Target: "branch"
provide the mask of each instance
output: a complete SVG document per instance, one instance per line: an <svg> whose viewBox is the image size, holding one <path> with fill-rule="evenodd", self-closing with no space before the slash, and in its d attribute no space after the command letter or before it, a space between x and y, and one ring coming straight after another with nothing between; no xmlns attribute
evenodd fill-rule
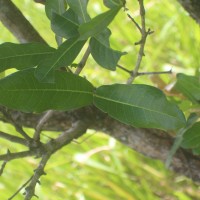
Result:
<svg viewBox="0 0 200 200"><path fill-rule="evenodd" d="M137 77L138 73L142 60L143 56L145 55L144 53L144 49L147 37L147 36L151 34L152 32L149 28L147 32L146 29L145 12L144 3L143 5L143 0L138 0L140 8L141 26L141 28L138 24L128 13L128 16L136 26L139 30L141 34L141 40L135 44L138 45L139 43L140 47L137 59L135 66L135 68L132 72L130 77L127 82L127 84L131 84L134 80Z"/></svg>
<svg viewBox="0 0 200 200"><path fill-rule="evenodd" d="M11 0L0 0L0 20L9 31L22 43L33 42L37 42L46 43L44 40L34 28L30 23L23 15L17 7L13 4Z"/></svg>
<svg viewBox="0 0 200 200"><path fill-rule="evenodd" d="M88 45L88 47L85 52L85 53L82 58L78 65L77 70L76 68L75 74L78 74L76 75L80 74L80 73L84 67L88 58L90 54L90 48Z"/></svg>
<svg viewBox="0 0 200 200"><path fill-rule="evenodd" d="M31 200L33 196L34 196L38 197L35 194L35 188L37 183L40 183L39 180L42 175L46 175L46 172L45 174L44 169L47 163L51 156L52 155L48 153L44 155L43 155L39 165L37 169L36 168L35 172L30 181L30 183L27 188L26 186L25 199L23 200Z"/></svg>
<svg viewBox="0 0 200 200"><path fill-rule="evenodd" d="M4 132L0 131L0 138L3 138L12 142L24 145L24 146L28 146L27 141L25 139L15 136L9 134Z"/></svg>
<svg viewBox="0 0 200 200"><path fill-rule="evenodd" d="M44 125L49 119L50 118L51 118L54 112L55 111L50 110L48 111L43 115L45 116L42 116L37 125L35 129L35 134L34 132L33 140L37 142L40 141L40 134Z"/></svg>
<svg viewBox="0 0 200 200"><path fill-rule="evenodd" d="M193 19L195 19L198 24L200 24L200 1L198 0L178 0L178 1L190 15Z"/></svg>
<svg viewBox="0 0 200 200"><path fill-rule="evenodd" d="M10 123L15 127L16 131L22 135L23 137L29 141L29 144L32 140L31 137L28 136L28 135L18 123L17 123L6 109L7 108L1 107L0 108L0 112L2 112L2 113L9 123Z"/></svg>
<svg viewBox="0 0 200 200"><path fill-rule="evenodd" d="M14 153L9 153L11 152L4 154L0 155L0 161L6 161L4 160L9 161L16 159L22 158L35 155L36 153L36 152L32 150L27 150L29 151L25 151Z"/></svg>

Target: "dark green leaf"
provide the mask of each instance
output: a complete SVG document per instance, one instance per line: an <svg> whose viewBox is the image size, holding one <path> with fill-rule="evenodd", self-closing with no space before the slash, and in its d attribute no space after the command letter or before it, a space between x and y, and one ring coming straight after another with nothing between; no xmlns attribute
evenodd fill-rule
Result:
<svg viewBox="0 0 200 200"><path fill-rule="evenodd" d="M114 8L93 18L92 20L86 23L80 25L79 30L80 35L80 39L84 40L90 38L88 37L94 36L98 34L104 30L105 30L107 26L111 23L116 15L120 9L122 7L117 7L115 8Z"/></svg>
<svg viewBox="0 0 200 200"><path fill-rule="evenodd" d="M89 105L92 103L93 93L93 87L90 82L83 78L73 74L61 71L55 71L55 83L44 83L40 82L35 78L34 73L34 68L26 70L17 72L0 80L0 104L10 108L15 109L26 112L41 112L49 109L58 110L69 110Z"/></svg>
<svg viewBox="0 0 200 200"><path fill-rule="evenodd" d="M107 47L110 47L110 41L109 40L111 33L110 29L107 28L104 30L99 34L94 37L102 44Z"/></svg>
<svg viewBox="0 0 200 200"><path fill-rule="evenodd" d="M68 4L73 11L75 12L78 17L80 24L85 23L89 21L90 21L90 17L87 12L87 8L88 0L67 0Z"/></svg>
<svg viewBox="0 0 200 200"><path fill-rule="evenodd" d="M51 26L52 30L54 31L56 35L63 37L67 39L74 37L77 37L79 35L78 28L79 25L72 21L70 17L64 17L67 15L59 15L55 13L52 13ZM70 13L68 15L71 13L72 15L74 14L73 11L72 12L70 8L70 10L66 12ZM72 17L74 17L73 15Z"/></svg>
<svg viewBox="0 0 200 200"><path fill-rule="evenodd" d="M181 146L184 148L192 148L190 149L196 148L200 148L200 122L196 122L193 126L184 133L182 142Z"/></svg>
<svg viewBox="0 0 200 200"><path fill-rule="evenodd" d="M109 47L106 46L97 39L94 37L93 36L90 40L90 48L92 56L97 63L101 66L107 69L112 70L116 70L116 66L119 60L124 53L123 53L119 51L114 50Z"/></svg>
<svg viewBox="0 0 200 200"><path fill-rule="evenodd" d="M46 81L49 82L53 82L54 80L53 76L52 75L53 70L54 70L57 68L68 66L72 64L72 63L79 53L84 45L86 41L79 41L78 38L71 38L63 43L51 57L44 60L40 63L35 72L36 77L40 80Z"/></svg>
<svg viewBox="0 0 200 200"><path fill-rule="evenodd" d="M199 77L184 75L186 74L178 74L177 77L177 82L175 86L176 89L182 93L194 103L200 103L200 84Z"/></svg>
<svg viewBox="0 0 200 200"><path fill-rule="evenodd" d="M197 121L198 117L195 113L191 113L187 120L186 125L186 126L182 128L176 133L176 137L174 141L173 145L170 150L167 156L167 158L165 164L168 169L172 161L173 157L181 145L181 144L183 140L183 136L187 130L191 128L194 124Z"/></svg>
<svg viewBox="0 0 200 200"><path fill-rule="evenodd" d="M97 107L103 111L108 113L112 117L122 122L133 126L147 128L157 128L165 130L176 130L181 128L185 126L185 119L183 114L178 108L178 107L168 102L166 98L162 92L158 89L151 86L143 85L130 85L117 84L104 86L99 87L94 95L94 103Z"/></svg>
<svg viewBox="0 0 200 200"><path fill-rule="evenodd" d="M45 11L48 18L51 19L52 15L53 12L59 14L61 14L65 12L65 1L63 0L46 0L45 3Z"/></svg>
<svg viewBox="0 0 200 200"><path fill-rule="evenodd" d="M0 46L0 72L10 68L15 68L19 70L20 70L33 67L39 64L40 61L52 55L55 51L56 50L44 44L37 43L17 44L9 43L5 43L1 45Z"/></svg>

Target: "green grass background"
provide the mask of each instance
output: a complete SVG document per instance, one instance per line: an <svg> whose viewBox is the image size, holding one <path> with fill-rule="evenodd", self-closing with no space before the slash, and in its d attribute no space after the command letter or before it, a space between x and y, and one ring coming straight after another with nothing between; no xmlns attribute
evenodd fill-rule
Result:
<svg viewBox="0 0 200 200"><path fill-rule="evenodd" d="M163 163L144 157L118 142L114 139L102 133L97 133L90 129L88 133L78 140L67 146L53 156L47 166L46 169L47 176L41 177L41 186L38 186L36 193L42 200L63 200L67 199L72 200L196 200L200 199L200 187L183 176L175 175L164 168ZM140 71L156 71L172 69L175 72L171 75L161 75L160 77L167 85L174 81L174 73L180 72L188 74L198 73L200 65L200 27L194 22L177 2L173 0L145 0L146 9L147 26L156 32L149 37L145 49L145 55ZM121 59L120 64L129 69L133 69L137 57L138 47L133 44L141 39L138 31L132 22L127 18L125 13L122 10L110 26L113 34L111 40L113 48L123 51L127 51L129 53ZM7 199L31 176L39 161L38 159L31 158L27 158L22 160L15 160L9 163L0 179L0 200ZM54 35L50 30L50 24L44 13L44 6L36 4L31 0L13 0L34 26L38 29L40 33L51 46L56 46ZM111 72L101 68L90 58L90 59L81 75L85 76L96 85L107 84L118 82L123 83L127 81L128 74L118 68L116 72ZM23 146L10 144L4 140L0 139L0 154L6 153L8 148L13 152L23 150ZM88 9L92 16L93 16L105 10L100 0L91 0ZM15 38L0 23L0 43L7 42L17 42ZM129 0L127 6L135 20L139 21L137 0ZM6 124L0 123L0 130L8 132L17 135L12 126ZM143 83L153 84L150 76L136 78L136 82ZM54 137L59 133L49 132L43 134ZM19 200L23 199L22 192L14 199ZM34 132L30 129L25 129L30 135Z"/></svg>

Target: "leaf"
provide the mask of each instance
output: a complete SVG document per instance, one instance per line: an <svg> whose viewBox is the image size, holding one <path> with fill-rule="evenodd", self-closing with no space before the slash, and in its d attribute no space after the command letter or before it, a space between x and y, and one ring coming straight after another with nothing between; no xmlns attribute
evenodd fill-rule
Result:
<svg viewBox="0 0 200 200"><path fill-rule="evenodd" d="M87 12L87 10L88 0L67 0L69 7L77 14L80 24L85 23L89 21L90 21L90 17Z"/></svg>
<svg viewBox="0 0 200 200"><path fill-rule="evenodd" d="M94 103L96 107L107 113L112 117L126 124L131 125L136 127L151 128L156 128L164 130L176 130L181 128L185 126L185 119L183 113L179 110L177 106L169 103L163 93L158 89L151 86L143 85L131 85L115 84L113 85L107 85L99 87L94 95Z"/></svg>
<svg viewBox="0 0 200 200"><path fill-rule="evenodd" d="M102 44L107 47L110 47L110 41L109 40L111 33L110 29L107 28L104 30L99 34L94 37Z"/></svg>
<svg viewBox="0 0 200 200"><path fill-rule="evenodd" d="M110 47L105 46L105 44L101 43L99 40L94 37L93 36L90 40L90 48L92 56L97 63L101 66L107 69L112 70L116 70L116 66L118 62L122 55L126 54L125 53L111 49Z"/></svg>
<svg viewBox="0 0 200 200"><path fill-rule="evenodd" d="M48 18L50 19L52 18L52 14L53 12L59 14L60 14L64 13L65 9L65 1L63 0L46 0L45 3L45 11Z"/></svg>
<svg viewBox="0 0 200 200"><path fill-rule="evenodd" d="M123 6L124 5L126 1L124 0L103 0L104 5L109 8L113 8L117 6L121 6L119 5Z"/></svg>
<svg viewBox="0 0 200 200"><path fill-rule="evenodd" d="M70 19L74 17L73 15L74 15L73 11L71 9L67 11L66 15L61 15L54 13L52 13L51 26L52 30L54 31L56 35L63 37L67 39L74 37L75 37L79 36L78 27L79 25ZM71 18L70 16L71 13Z"/></svg>
<svg viewBox="0 0 200 200"><path fill-rule="evenodd" d="M35 78L34 73L35 69L30 69L17 72L0 80L0 104L9 108L15 109L26 112L41 112L49 109L58 110L69 110L89 105L92 103L93 93L93 87L90 82L83 78L78 76L71 73L64 72L58 71L55 72L55 83L46 83L40 82Z"/></svg>
<svg viewBox="0 0 200 200"><path fill-rule="evenodd" d="M116 7L95 17L90 21L86 23L80 25L79 30L80 35L80 39L84 40L90 38L88 37L94 36L98 34L108 26L113 20L116 15L120 9L122 7Z"/></svg>
<svg viewBox="0 0 200 200"><path fill-rule="evenodd" d="M175 90L176 89L182 93L194 103L200 103L200 81L198 77L185 75L186 74L178 74L177 77L177 82L175 86Z"/></svg>
<svg viewBox="0 0 200 200"><path fill-rule="evenodd" d="M187 149L200 148L200 122L196 122L193 126L184 133L183 138L181 145L182 147Z"/></svg>
<svg viewBox="0 0 200 200"><path fill-rule="evenodd" d="M51 57L44 60L39 64L35 72L35 76L41 81L53 82L54 80L53 76L52 75L53 70L54 70L57 68L68 66L72 63L79 53L84 45L86 41L79 41L78 38L71 38L63 43L55 52Z"/></svg>
<svg viewBox="0 0 200 200"><path fill-rule="evenodd" d="M40 61L52 55L55 51L55 49L48 46L44 44L37 43L17 44L9 43L5 43L1 45L0 46L0 72L1 72L7 69L14 68L21 70L26 68L30 68L38 65Z"/></svg>
<svg viewBox="0 0 200 200"><path fill-rule="evenodd" d="M169 152L167 156L167 158L165 164L166 168L170 168L169 167L172 161L173 157L181 145L183 138L183 136L187 130L191 128L197 120L198 118L198 117L195 113L191 113L187 120L186 125L186 126L182 128L177 132L175 140L172 147Z"/></svg>

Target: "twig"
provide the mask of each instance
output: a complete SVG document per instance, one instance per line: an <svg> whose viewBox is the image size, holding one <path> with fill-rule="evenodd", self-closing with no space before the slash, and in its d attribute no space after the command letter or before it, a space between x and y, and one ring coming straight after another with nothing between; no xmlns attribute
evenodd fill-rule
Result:
<svg viewBox="0 0 200 200"><path fill-rule="evenodd" d="M28 135L19 124L16 123L14 119L13 121L13 119L9 112L8 112L4 109L6 108L0 107L0 111L1 111L8 121L9 122L14 126L17 132L21 134L24 138L28 140L29 142L32 141L32 138L28 136Z"/></svg>
<svg viewBox="0 0 200 200"><path fill-rule="evenodd" d="M6 160L8 159L4 160L4 162L2 164L0 171L0 177L2 175L8 161ZM10 154L9 148L7 151L7 154Z"/></svg>
<svg viewBox="0 0 200 200"><path fill-rule="evenodd" d="M138 29L140 32L141 34L142 32L142 30L140 26L139 25L131 15L127 13L127 15L135 25Z"/></svg>
<svg viewBox="0 0 200 200"><path fill-rule="evenodd" d="M33 138L35 142L40 141L40 134L44 125L47 121L50 117L51 118L54 112L53 110L50 110L48 111L42 116L37 125L35 129L35 132Z"/></svg>
<svg viewBox="0 0 200 200"><path fill-rule="evenodd" d="M130 74L132 73L132 71L127 69L122 66L118 64L117 63L117 67Z"/></svg>
<svg viewBox="0 0 200 200"><path fill-rule="evenodd" d="M139 72L138 71L137 76L147 75L151 75L162 74L171 74L172 73L172 69L171 69L167 71L163 71L151 72Z"/></svg>
<svg viewBox="0 0 200 200"><path fill-rule="evenodd" d="M26 157L35 155L36 153L36 151L32 150L27 150L29 151L25 151L14 153L9 153L8 155L8 153L0 155L0 160L6 161L5 160L9 161L12 160Z"/></svg>
<svg viewBox="0 0 200 200"><path fill-rule="evenodd" d="M138 71L140 67L142 59L145 54L144 53L144 49L146 41L147 36L153 32L149 29L146 31L145 13L145 10L143 0L138 0L140 8L141 25L141 27L134 21L136 20L132 20L138 29L140 30L141 34L141 39L140 41L136 43L136 45L140 44L140 47L137 60L136 63L135 68L132 72L130 77L127 82L127 84L131 84L134 80L136 77L138 73Z"/></svg>
<svg viewBox="0 0 200 200"><path fill-rule="evenodd" d="M78 65L77 70L76 68L75 74L78 74L76 75L80 74L80 73L84 67L88 58L90 54L90 48L88 45L88 47L85 52L85 53L82 58Z"/></svg>
<svg viewBox="0 0 200 200"><path fill-rule="evenodd" d="M25 194L25 196L24 200L32 200L30 199L34 196L38 197L35 194L35 188L37 183L39 183L39 180L42 175L46 175L46 172L45 174L44 169L46 165L52 154L48 153L43 155L39 165L37 169L36 168L35 172L30 181L30 184L24 189L26 190L24 194Z"/></svg>
<svg viewBox="0 0 200 200"><path fill-rule="evenodd" d="M9 134L4 132L0 131L0 138L3 138L10 141L11 142L13 142L18 143L23 145L28 146L28 144L26 140L22 138L15 136Z"/></svg>
<svg viewBox="0 0 200 200"><path fill-rule="evenodd" d="M12 200L23 188L25 188L28 183L32 180L33 176L31 176L18 190L9 198L8 199L8 200Z"/></svg>

